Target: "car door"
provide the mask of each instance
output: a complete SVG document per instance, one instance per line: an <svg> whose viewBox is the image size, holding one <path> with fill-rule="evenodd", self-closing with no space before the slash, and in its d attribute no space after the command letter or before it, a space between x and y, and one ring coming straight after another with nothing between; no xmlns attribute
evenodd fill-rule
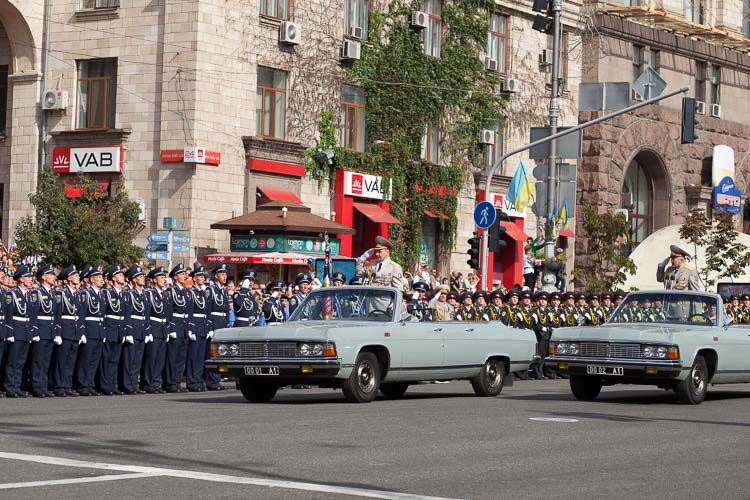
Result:
<svg viewBox="0 0 750 500"><path fill-rule="evenodd" d="M714 329L712 340L717 352L718 360L717 367L713 381L719 383L750 382L750 329L745 325L732 325L725 328L720 327Z"/></svg>
<svg viewBox="0 0 750 500"><path fill-rule="evenodd" d="M481 322L454 322L444 323L445 347L445 359L444 366L446 373L456 378L471 376L477 373L479 369L486 359L487 354L491 349L487 340L489 324Z"/></svg>
<svg viewBox="0 0 750 500"><path fill-rule="evenodd" d="M440 378L443 369L445 348L444 327L443 323L405 321L398 324L391 334L393 345L399 351L401 362L399 378L403 380L415 380Z"/></svg>

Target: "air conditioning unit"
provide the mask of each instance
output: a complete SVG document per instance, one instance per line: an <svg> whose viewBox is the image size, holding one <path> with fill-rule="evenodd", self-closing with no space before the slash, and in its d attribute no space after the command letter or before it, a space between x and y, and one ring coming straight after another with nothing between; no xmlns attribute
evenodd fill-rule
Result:
<svg viewBox="0 0 750 500"><path fill-rule="evenodd" d="M361 57L361 44L358 42L348 40L344 42L342 52L342 58L346 60L359 60Z"/></svg>
<svg viewBox="0 0 750 500"><path fill-rule="evenodd" d="M631 99L637 101L642 101L644 100L643 96L634 89L631 89Z"/></svg>
<svg viewBox="0 0 750 500"><path fill-rule="evenodd" d="M511 78L506 78L503 82L503 91L510 93L517 93L520 89L520 83L517 79Z"/></svg>
<svg viewBox="0 0 750 500"><path fill-rule="evenodd" d="M547 49L543 49L541 54L539 56L539 64L541 65L545 65L545 66L554 64L553 63L553 54L552 50Z"/></svg>
<svg viewBox="0 0 750 500"><path fill-rule="evenodd" d="M480 131L479 143L486 145L494 145L495 133L493 130L484 129Z"/></svg>
<svg viewBox="0 0 750 500"><path fill-rule="evenodd" d="M289 21L285 21L280 24L279 37L279 41L287 44L294 45L299 45L301 42L301 32L299 24Z"/></svg>
<svg viewBox="0 0 750 500"><path fill-rule="evenodd" d="M66 109L69 104L69 99L67 91L52 89L45 90L42 106L43 110L57 110Z"/></svg>
<svg viewBox="0 0 750 500"><path fill-rule="evenodd" d="M498 70L498 61L494 59L489 59L489 57L486 61L486 66L487 70L495 72L499 71Z"/></svg>
<svg viewBox="0 0 750 500"><path fill-rule="evenodd" d="M420 29L424 29L428 27L428 15L424 12L418 11L412 12L411 26Z"/></svg>
<svg viewBox="0 0 750 500"><path fill-rule="evenodd" d="M721 108L720 104L711 104L711 116L713 117L720 118L721 116Z"/></svg>
<svg viewBox="0 0 750 500"><path fill-rule="evenodd" d="M362 39L363 37L363 28L359 26L351 26L349 29L349 37L357 39Z"/></svg>
<svg viewBox="0 0 750 500"><path fill-rule="evenodd" d="M696 114L705 115L705 102L703 101L696 101L696 107L695 105Z"/></svg>

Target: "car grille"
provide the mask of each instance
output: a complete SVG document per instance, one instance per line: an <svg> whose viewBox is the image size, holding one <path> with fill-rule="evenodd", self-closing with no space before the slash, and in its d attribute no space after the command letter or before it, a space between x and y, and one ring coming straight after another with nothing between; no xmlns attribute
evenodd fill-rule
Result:
<svg viewBox="0 0 750 500"><path fill-rule="evenodd" d="M605 342L584 342L579 344L579 355L587 357L623 358L639 359L642 357L640 344L609 343Z"/></svg>
<svg viewBox="0 0 750 500"><path fill-rule="evenodd" d="M291 358L298 357L297 342L243 342L239 344L241 357L254 358L274 357L285 358Z"/></svg>

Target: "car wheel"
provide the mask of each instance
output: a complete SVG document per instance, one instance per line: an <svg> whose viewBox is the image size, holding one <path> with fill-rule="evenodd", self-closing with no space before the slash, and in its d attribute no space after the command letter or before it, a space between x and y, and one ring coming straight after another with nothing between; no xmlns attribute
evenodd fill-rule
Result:
<svg viewBox="0 0 750 500"><path fill-rule="evenodd" d="M503 387L506 374L506 366L504 361L496 359L489 359L484 364L478 376L470 380L471 384L476 395L482 397L494 397L500 394Z"/></svg>
<svg viewBox="0 0 750 500"><path fill-rule="evenodd" d="M380 383L380 366L377 357L372 352L360 352L357 357L356 361L351 374L342 384L342 389L346 400L350 402L363 403L371 402L376 396L378 392Z"/></svg>
<svg viewBox="0 0 750 500"><path fill-rule="evenodd" d="M239 388L242 394L248 402L259 403L263 403L268 402L273 399L278 390L278 386L267 382L259 381L248 378L239 378Z"/></svg>
<svg viewBox="0 0 750 500"><path fill-rule="evenodd" d="M398 383L394 382L392 383L385 383L380 385L380 392L388 399L397 398L403 395L408 389L409 385L408 383Z"/></svg>
<svg viewBox="0 0 750 500"><path fill-rule="evenodd" d="M681 403L697 405L701 403L705 398L708 385L708 371L706 363L703 357L698 354L695 359L690 371L689 376L684 380L680 381L676 388L677 397Z"/></svg>
<svg viewBox="0 0 750 500"><path fill-rule="evenodd" d="M601 379L595 377L581 376L577 376L571 375L569 381L572 393L576 399L586 401L592 401L596 399L600 392L603 385Z"/></svg>

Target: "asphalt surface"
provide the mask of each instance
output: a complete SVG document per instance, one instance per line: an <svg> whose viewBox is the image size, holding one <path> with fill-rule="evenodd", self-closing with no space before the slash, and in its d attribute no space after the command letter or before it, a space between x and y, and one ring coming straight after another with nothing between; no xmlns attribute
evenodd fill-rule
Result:
<svg viewBox="0 0 750 500"><path fill-rule="evenodd" d="M0 400L0 498L28 499L65 498L240 498L281 499L433 496L455 498L697 498L746 499L750 497L750 384L711 387L706 401L698 406L679 405L670 391L630 386L605 388L596 402L574 401L565 380L516 382L497 398L476 398L467 382L412 386L401 400L378 400L369 404L346 404L338 390L283 390L270 404L247 404L238 392L55 399Z"/></svg>

